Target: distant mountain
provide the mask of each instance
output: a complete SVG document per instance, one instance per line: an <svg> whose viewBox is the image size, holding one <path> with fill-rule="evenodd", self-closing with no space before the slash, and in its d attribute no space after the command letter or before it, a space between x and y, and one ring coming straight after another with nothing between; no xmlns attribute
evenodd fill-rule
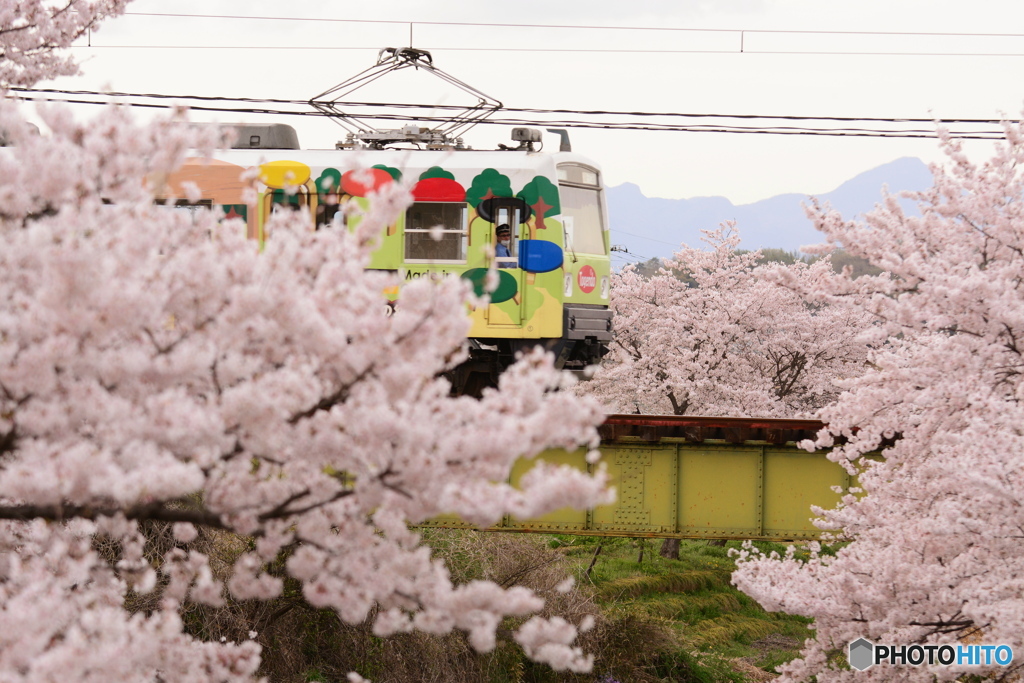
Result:
<svg viewBox="0 0 1024 683"><path fill-rule="evenodd" d="M824 241L821 233L814 229L800 204L808 203L809 194L784 194L749 204L736 206L724 197L701 197L689 199L669 199L646 197L636 184L626 183L606 190L612 243L624 246L630 253L647 258L670 256L682 241L694 247L700 245L700 229L711 229L728 220L735 220L741 236L743 248L776 247L789 251ZM883 185L891 192L925 190L933 184L927 164L916 158L904 157L865 172L844 183L832 192L816 195L822 203L827 202L849 219L860 217L880 202ZM639 259L629 255L627 262Z"/></svg>

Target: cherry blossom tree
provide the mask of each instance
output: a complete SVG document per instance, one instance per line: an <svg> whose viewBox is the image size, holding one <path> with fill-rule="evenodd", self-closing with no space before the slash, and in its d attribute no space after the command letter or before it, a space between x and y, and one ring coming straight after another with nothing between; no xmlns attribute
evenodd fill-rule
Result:
<svg viewBox="0 0 1024 683"><path fill-rule="evenodd" d="M570 392L571 383L542 352L526 355L480 398L452 397L443 374L466 356L468 286L457 280L421 280L402 286L399 310L385 316L385 290L400 284L392 274L364 270L379 235L412 200L407 186L396 182L377 195L358 229L310 231L308 215L276 215L265 250L244 237L244 226L208 211L188 212L154 204L153 193L192 148L207 149L218 141L185 125L179 113L139 128L124 107L112 107L94 121L78 122L63 108L39 111L47 135L31 135L9 103L0 103L0 125L13 145L0 152L0 498L0 679L7 681L256 681L260 649L256 642L200 642L185 633L180 610L189 602L219 605L227 598L262 601L280 595L285 578L299 582L306 601L354 624L370 618L379 637L414 629L440 634L462 629L477 650L491 650L504 617L521 617L513 637L529 655L558 669L586 670L591 660L572 645L578 629L566 620L533 618L542 601L526 589L479 582L456 586L414 530L416 524L445 513L485 526L508 514L529 518L566 505L586 508L610 500L604 477L540 463L513 488L506 483L513 462L547 448L595 445L600 409ZM65 64L47 51L55 39L43 16L73 33L124 4L71 2L80 17L69 24L37 2L0 5L0 25L39 22L20 35L37 35L36 52L0 30L8 74L18 51L21 83L49 75ZM191 546L201 527L235 533L249 543L222 586L205 555ZM156 525L173 529L173 548L154 558L146 533ZM136 594L157 595L152 612L129 613L124 600Z"/></svg>
<svg viewBox="0 0 1024 683"><path fill-rule="evenodd" d="M739 236L730 224L704 234L707 250L683 245L655 276L645 277L630 267L613 276L611 305L616 314L616 335L611 352L594 379L579 388L600 398L613 410L624 412L747 416L800 417L810 415L838 395L834 380L861 373L869 345L859 337L868 316L842 304L812 304L791 287L779 284L780 273L798 282L817 281L832 271L827 257L814 263L759 264L760 252L738 252Z"/></svg>
<svg viewBox="0 0 1024 683"><path fill-rule="evenodd" d="M309 231L301 218L271 225L273 237L262 254L235 221L219 225L211 211L192 214L155 207L139 181L176 157L158 135L132 128L122 112L111 112L94 127L77 126L51 112L44 114L53 138L24 138L0 162L4 175L0 299L0 520L0 590L0 669L7 680L39 680L81 661L75 680L117 679L99 663L127 638L168 642L132 647L118 661L129 672L170 680L248 680L257 660L255 646L209 646L206 661L189 653L194 644L183 638L176 610L184 599L217 604L224 598L202 555L187 550L197 524L251 536L255 549L239 558L226 589L238 600L278 596L283 579L265 568L279 560L315 606L333 608L347 622L363 622L374 609L379 636L415 628L437 633L463 628L481 651L492 648L501 618L535 611L541 603L527 591L484 584L454 587L409 526L444 513L486 526L508 514L529 518L566 505L589 506L607 499L602 478L539 464L515 489L505 484L513 461L548 448L594 443L598 406L577 399L545 354L528 355L480 399L452 398L442 374L465 356L467 288L457 280L406 285L396 314L385 316L385 289L398 284L394 276L363 271L375 237L410 199L405 189L378 198L359 231ZM584 668L587 660L567 646L576 629L534 623L519 633L527 650L559 667ZM140 521L173 523L180 546L160 559L160 572L144 556ZM162 610L153 616L129 615L120 607L126 590L146 591L163 590ZM96 535L119 541L122 554L111 567L89 547Z"/></svg>
<svg viewBox="0 0 1024 683"><path fill-rule="evenodd" d="M904 212L891 196L861 223L845 222L838 214L815 207L814 219L831 240L889 273L877 276L815 282L811 288L826 301L848 300L874 317L876 333L892 341L873 356L873 370L848 382L849 391L822 414L829 427L817 440L817 447L832 447L829 457L858 474L865 496L853 489L836 509L821 512L820 526L843 543L832 555L812 545L809 558L766 556L749 547L741 554L734 582L767 608L814 617L814 637L806 642L801 658L786 666L786 679L829 681L953 680L969 673L995 680L1019 678L1024 640L1024 599L1022 595L1024 519L1024 357L1024 130L1020 124L1006 124L1004 139L988 162L972 163L958 142L939 132L947 163L933 167L934 188L907 196L918 202L919 215ZM846 670L838 654L859 637L883 644L1009 644L1018 654L1012 665L875 666L862 673ZM880 449L884 459L864 457Z"/></svg>
<svg viewBox="0 0 1024 683"><path fill-rule="evenodd" d="M30 86L40 80L79 73L77 66L71 58L57 50L69 47L74 40L95 29L103 19L121 14L129 0L59 0L55 2L43 0L1 0L0 5L0 87Z"/></svg>

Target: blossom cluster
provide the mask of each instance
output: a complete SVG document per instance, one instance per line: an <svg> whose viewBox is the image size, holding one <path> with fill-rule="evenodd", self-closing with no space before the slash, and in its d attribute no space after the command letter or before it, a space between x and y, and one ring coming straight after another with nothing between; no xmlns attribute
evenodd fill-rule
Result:
<svg viewBox="0 0 1024 683"><path fill-rule="evenodd" d="M765 556L750 548L742 554L734 582L767 608L814 617L815 635L786 670L789 680L954 680L968 674L1006 679L1019 675L1020 662L1005 669L973 662L944 667L875 666L863 673L843 669L834 653L861 636L869 641L928 645L1005 644L1019 652L1024 644L1023 556L1020 551L1024 518L1024 407L1024 285L1024 128L1008 122L1003 140L989 161L974 164L955 140L940 130L946 164L933 166L934 188L905 196L916 201L917 211L904 211L898 197L889 197L861 223L843 220L837 213L814 207L811 214L829 239L887 271L881 275L816 283L816 293L827 300L849 302L872 317L875 331L889 340L872 358L872 370L850 381L850 391L822 413L829 426L810 447L832 448L829 456L859 476L859 489L849 491L837 509L820 511L820 526L843 543L833 555L813 548L809 558ZM882 458L864 457L881 450Z"/></svg>
<svg viewBox="0 0 1024 683"><path fill-rule="evenodd" d="M478 303L459 279L399 281L396 274L365 269L380 233L412 201L408 188L397 182L376 195L356 229L311 230L308 215L272 216L265 248L245 237L245 226L214 211L181 211L153 201L164 180L194 150L207 151L220 142L214 132L190 129L180 112L140 128L125 107L111 107L93 121L79 122L61 108L40 110L45 135L34 135L11 105L0 102L0 126L11 145L0 151L0 491L0 679L7 681L77 680L253 681L258 674L258 643L203 642L185 634L180 612L190 602L217 606L227 600L269 600L281 594L285 580L297 581L306 600L352 624L371 619L379 636L415 629L441 634L460 628L478 650L496 647L495 633L505 616L527 617L542 605L531 591L484 582L457 586L414 529L430 517L453 514L484 526L510 514L528 518L568 505L587 507L611 501L605 477L540 462L515 488L507 483L513 463L551 449L595 446L601 409L570 392L573 379L554 370L549 354L529 352L480 398L453 396L444 374L466 356L467 307ZM68 70L52 51L103 16L119 12L127 0L73 1L56 13L44 2L0 2L0 83L29 82ZM589 661L572 646L576 625L533 618L517 637L536 659L579 670ZM224 581L192 544L203 527L249 540ZM130 613L124 602L133 595L155 595L153 611ZM173 547L155 554L149 534L163 527ZM385 316L386 291L401 286L401 306ZM36 53L22 45L18 36L35 36Z"/></svg>
<svg viewBox="0 0 1024 683"><path fill-rule="evenodd" d="M863 333L870 326L866 314L840 302L823 304L799 291L801 287L833 276L827 256L810 265L801 260L789 265L761 262L761 251L739 251L739 235L730 224L704 234L705 249L682 246L660 271L646 278L633 266L613 275L611 304L616 316L616 335L612 351L593 380L579 389L599 397L612 410L627 412L739 416L806 417L835 399L840 390L839 381L862 373L872 343Z"/></svg>
<svg viewBox="0 0 1024 683"><path fill-rule="evenodd" d="M12 0L0 0L0 86L5 88L17 86L28 87L40 80L76 74L79 68L70 57L57 51L70 46L76 39L97 28L102 20L121 14L130 0L62 0L55 2Z"/></svg>

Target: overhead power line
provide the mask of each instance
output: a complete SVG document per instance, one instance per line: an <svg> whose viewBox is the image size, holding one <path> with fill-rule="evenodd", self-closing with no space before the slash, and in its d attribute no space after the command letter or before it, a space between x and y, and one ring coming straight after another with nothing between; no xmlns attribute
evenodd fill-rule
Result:
<svg viewBox="0 0 1024 683"><path fill-rule="evenodd" d="M1024 53L966 52L858 51L818 50L711 49L620 49L598 48L552 48L456 47L446 46L428 46L424 48L434 53L449 52L558 53L601 54L731 54L811 56L942 57L1024 57ZM378 51L377 47L288 45L199 45L185 44L173 45L139 44L103 45L95 43L87 46L77 45L74 49L157 49L174 50L245 50L344 51Z"/></svg>
<svg viewBox="0 0 1024 683"><path fill-rule="evenodd" d="M941 119L877 118L703 114L523 108L502 108L501 113L546 115L543 119L493 116L479 123L491 125L553 127L609 130L824 136L914 138L934 138L934 128L907 127L918 122L959 127L949 129L951 136L963 139L998 139L1004 134L995 119ZM77 104L109 104L112 97L140 100L175 100L176 104L141 102L124 102L133 106L152 108L186 106L197 111L280 116L328 116L323 112L312 109L310 101L194 96L177 96L164 94L102 93L95 91L15 88L19 99L31 101L53 101ZM392 104L357 102L337 102L340 109L359 107L374 108L378 111L360 112L360 118L397 122L444 123L451 121L449 116L428 112L461 108L408 103ZM612 116L622 119L641 118L643 122L628 120L586 120ZM681 122L651 121L652 117L685 120ZM551 118L556 115L575 115L579 119ZM420 110L420 113L396 113L404 110ZM876 125L829 125L839 123ZM238 106L239 104L264 105L269 106ZM701 117L715 122L700 122ZM807 125L791 125L802 121ZM890 124L888 129L879 124Z"/></svg>
<svg viewBox="0 0 1024 683"><path fill-rule="evenodd" d="M206 14L143 12L126 12L126 16L204 20L295 22L393 26L409 27L409 45L438 52L576 53L585 54L733 54L830 56L931 57L1024 57L1024 51L929 51L909 49L882 50L826 49L764 49L746 42L747 36L809 37L877 37L967 39L984 40L1024 38L1024 33L994 32L881 31L750 28L706 28L702 27L580 24L556 24L492 22L415 21L392 19L368 19L228 14ZM422 42L414 42L415 27L433 27L546 30L598 33L607 31L645 33L659 32L672 35L709 34L735 37L735 43L729 47L688 49L674 48L540 47L460 46L449 44L432 47ZM159 44L154 42L131 44L98 44L91 37L87 45L74 45L74 49L246 50L345 51L377 51L379 46L324 45L289 45Z"/></svg>
<svg viewBox="0 0 1024 683"><path fill-rule="evenodd" d="M617 234L622 234L654 242L671 246L679 246L678 242L669 242L664 240L660 240L622 230L618 228L613 228L613 232Z"/></svg>
<svg viewBox="0 0 1024 683"><path fill-rule="evenodd" d="M598 54L659 54L666 55L679 54L730 54L810 56L938 57L996 57L1017 58L1024 57L1022 52L924 52L900 51L802 50L727 49L620 49L598 48L563 48L457 47L445 46L427 46L423 48L434 53L447 52L559 53ZM71 49L145 49L190 50L329 51L379 51L377 47L286 45L203 45L187 44L169 45L147 44L113 44L105 45L93 43L89 45L73 45Z"/></svg>
<svg viewBox="0 0 1024 683"><path fill-rule="evenodd" d="M591 116L662 117L756 120L910 123L935 124L965 124L998 125L1003 121L994 118L938 117L929 118L917 117L867 117L777 114L729 114L701 112L650 112L638 110L610 110L590 109L586 110L551 108L531 108L502 106L501 111L520 113L551 114L565 114ZM33 88L13 87L11 91L33 94L51 94L89 96L109 98L140 98L277 104L303 106L309 104L309 100L269 98L259 98L157 93L132 93L120 91L74 90L50 88ZM338 107L355 108L372 107L402 109L443 110L459 111L465 108L459 105L347 101L338 103Z"/></svg>
<svg viewBox="0 0 1024 683"><path fill-rule="evenodd" d="M892 36L918 37L1024 38L1024 33L1008 33L1002 32L986 33L952 32L832 30L724 28L683 27L675 26L636 26L585 24L552 24L432 21L414 21L391 19L365 19L250 15L125 12L125 16L143 16L177 18L277 21L350 23L357 24L377 24L472 27L583 30L688 32L701 33L797 34L830 36L835 35Z"/></svg>

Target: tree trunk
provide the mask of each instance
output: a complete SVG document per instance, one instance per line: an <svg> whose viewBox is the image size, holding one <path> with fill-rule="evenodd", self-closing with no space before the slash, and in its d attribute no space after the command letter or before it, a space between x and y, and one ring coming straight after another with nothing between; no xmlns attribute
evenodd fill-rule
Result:
<svg viewBox="0 0 1024 683"><path fill-rule="evenodd" d="M597 561L599 555L602 549L602 545L599 544L596 549L594 553L591 561L588 567L585 572L585 575L588 579Z"/></svg>
<svg viewBox="0 0 1024 683"><path fill-rule="evenodd" d="M676 538L669 538L664 540L659 552L662 557L673 560L679 560L680 544L680 539Z"/></svg>

